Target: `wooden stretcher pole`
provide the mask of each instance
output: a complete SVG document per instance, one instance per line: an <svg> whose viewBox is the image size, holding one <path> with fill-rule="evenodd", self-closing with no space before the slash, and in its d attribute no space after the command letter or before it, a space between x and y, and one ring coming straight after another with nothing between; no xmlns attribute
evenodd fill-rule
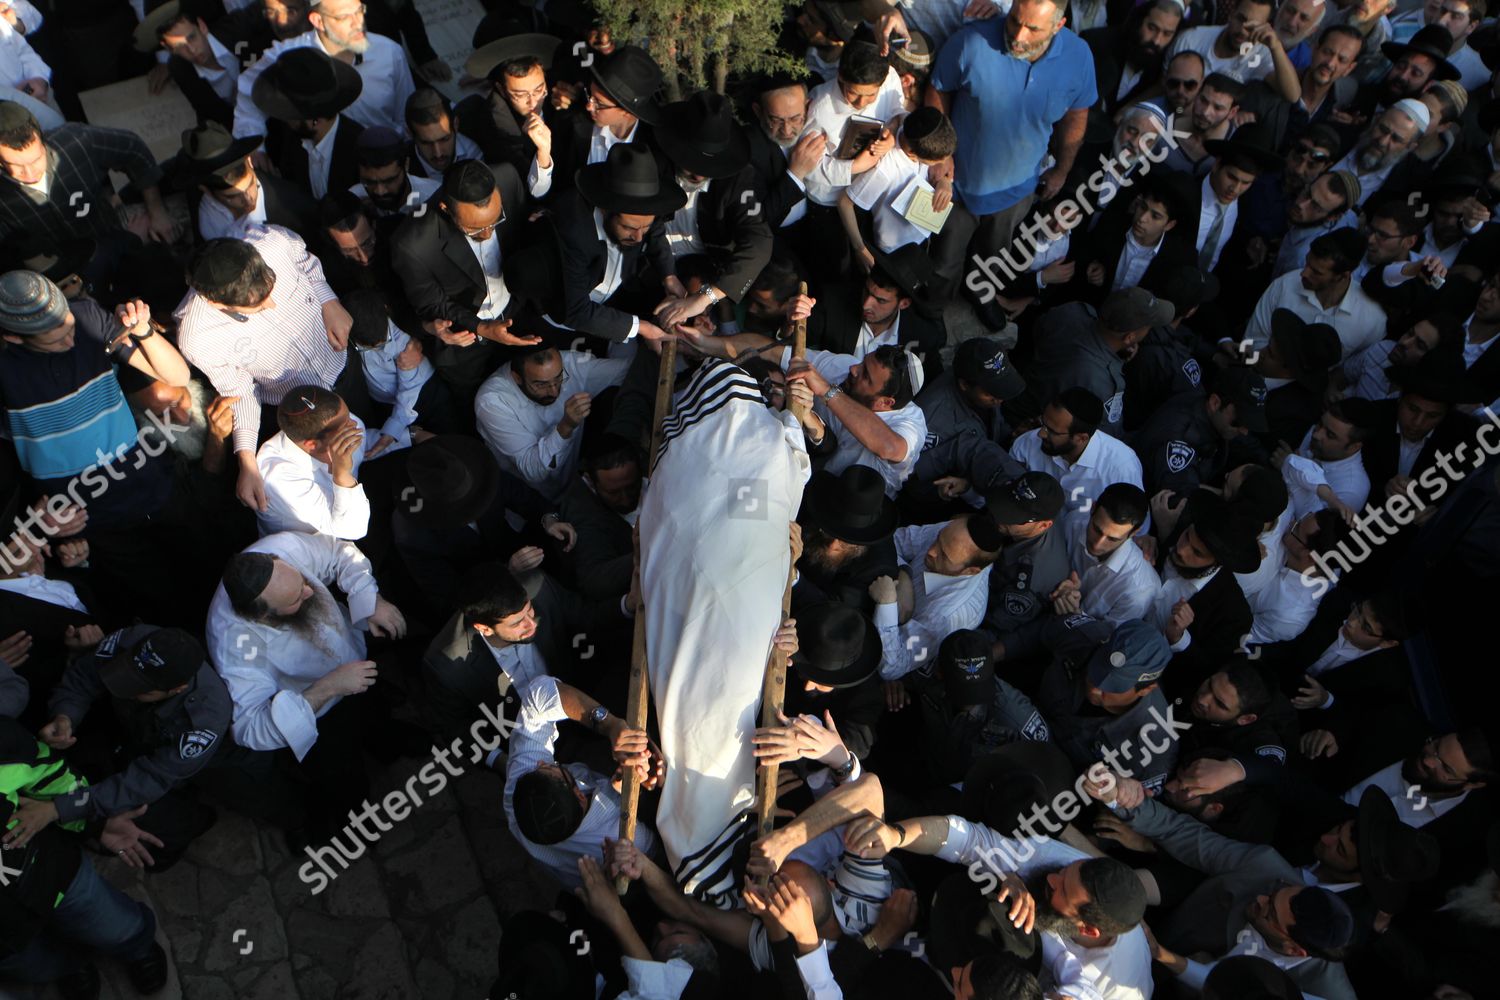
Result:
<svg viewBox="0 0 1500 1000"><path fill-rule="evenodd" d="M649 695L647 661L646 620L644 609L639 608L635 618L627 706L625 721L633 729L645 730L647 726ZM672 390L675 376L676 340L668 339L662 342L653 416L650 450L645 467L650 468L661 445L664 421L671 406ZM633 768L624 771L622 787L622 808L619 833L621 841L634 841L636 829L640 789L638 776ZM621 896L627 892L630 880L622 876L616 879L616 890Z"/></svg>
<svg viewBox="0 0 1500 1000"><path fill-rule="evenodd" d="M774 727L780 725L780 716L783 708L786 684L787 656L780 648L773 646L767 664L763 682L760 727ZM757 769L757 837L764 837L773 831L773 818L778 786L779 764L771 763ZM806 357L806 319L800 319L795 326L792 358L797 361ZM790 616L791 597L795 574L795 564L789 570L781 605L781 617L783 621ZM798 293L804 297L807 293L807 284L802 282ZM800 418L806 414L796 412L801 408L792 403L794 413Z"/></svg>

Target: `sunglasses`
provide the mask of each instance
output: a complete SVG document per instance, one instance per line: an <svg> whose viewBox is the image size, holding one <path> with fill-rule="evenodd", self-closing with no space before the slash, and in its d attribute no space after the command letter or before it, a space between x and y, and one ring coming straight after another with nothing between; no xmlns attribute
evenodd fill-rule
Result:
<svg viewBox="0 0 1500 1000"><path fill-rule="evenodd" d="M1332 153L1321 149L1304 145L1298 145L1291 150L1294 156L1316 163L1326 162L1332 159Z"/></svg>

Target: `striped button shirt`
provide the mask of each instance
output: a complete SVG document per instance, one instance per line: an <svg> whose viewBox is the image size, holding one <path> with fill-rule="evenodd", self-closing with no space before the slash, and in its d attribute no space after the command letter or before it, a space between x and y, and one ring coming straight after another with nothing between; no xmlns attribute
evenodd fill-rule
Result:
<svg viewBox="0 0 1500 1000"><path fill-rule="evenodd" d="M296 234L279 226L269 225L253 230L245 237L276 275L271 297L275 308L248 315L221 310L191 290L175 313L179 326L179 346L183 357L206 374L219 394L239 398L233 409L235 452L257 450L262 405L276 406L294 386L315 383L331 389L343 371L347 354L329 344L320 306L338 298L325 280L321 264Z"/></svg>
<svg viewBox="0 0 1500 1000"><path fill-rule="evenodd" d="M44 192L22 184L0 170L0 239L11 240L22 234L41 241L59 244L71 239L108 235L122 228L117 213L108 200L113 189L109 176L111 169L125 174L138 190L158 185L162 173L145 142L137 134L124 130L69 123L45 134L48 183Z"/></svg>

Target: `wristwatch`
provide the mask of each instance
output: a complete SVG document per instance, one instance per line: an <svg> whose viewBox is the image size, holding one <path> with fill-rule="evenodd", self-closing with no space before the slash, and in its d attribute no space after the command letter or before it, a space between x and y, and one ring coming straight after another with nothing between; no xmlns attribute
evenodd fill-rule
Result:
<svg viewBox="0 0 1500 1000"><path fill-rule="evenodd" d="M821 396L826 403L831 405L835 398L843 394L844 391L838 385L828 387L830 388Z"/></svg>
<svg viewBox="0 0 1500 1000"><path fill-rule="evenodd" d="M590 727L596 731L600 731L603 723L609 715L608 709L601 705L597 705L589 712L588 717Z"/></svg>
<svg viewBox="0 0 1500 1000"><path fill-rule="evenodd" d="M853 770L856 762L856 757L846 749L847 757L845 763L836 768L829 768L834 779L841 782L849 777Z"/></svg>
<svg viewBox="0 0 1500 1000"><path fill-rule="evenodd" d="M699 293L707 296L709 300L709 306L711 307L721 300L721 296L715 292L713 286L709 285L705 285Z"/></svg>

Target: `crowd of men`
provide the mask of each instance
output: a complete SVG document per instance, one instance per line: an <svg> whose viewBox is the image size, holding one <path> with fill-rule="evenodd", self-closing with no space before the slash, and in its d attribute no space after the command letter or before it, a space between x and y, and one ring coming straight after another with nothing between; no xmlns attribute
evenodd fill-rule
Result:
<svg viewBox="0 0 1500 1000"><path fill-rule="evenodd" d="M389 829L370 805L440 791L461 761L492 769L513 839L560 897L505 921L492 997L1017 998L1486 998L1500 932L1499 692L1484 645L1500 560L1500 40L1484 0L814 0L787 4L779 50L755 76L731 66L725 93L686 90L659 62L676 40L614 38L588 0L488 2L460 80L435 54L411 0L0 0L0 405L4 411L0 636L0 982L53 983L66 1000L100 996L99 961L122 964L139 994L160 991L169 973L154 914L98 874L104 858L161 873L228 809L280 829L315 894ZM673 341L679 390L700 365L731 361L748 372L813 468L790 539L796 568L790 618L763 642L791 654L781 725L722 735L782 774L774 834L737 829L745 888L733 902L684 894L653 830L654 786L677 764L625 720L632 622L642 605L638 532L660 355ZM185 97L198 121L162 163L133 132L85 123L80 91L133 75ZM645 785L635 841L618 839L626 771ZM427 763L402 789L387 768L402 757Z"/></svg>

